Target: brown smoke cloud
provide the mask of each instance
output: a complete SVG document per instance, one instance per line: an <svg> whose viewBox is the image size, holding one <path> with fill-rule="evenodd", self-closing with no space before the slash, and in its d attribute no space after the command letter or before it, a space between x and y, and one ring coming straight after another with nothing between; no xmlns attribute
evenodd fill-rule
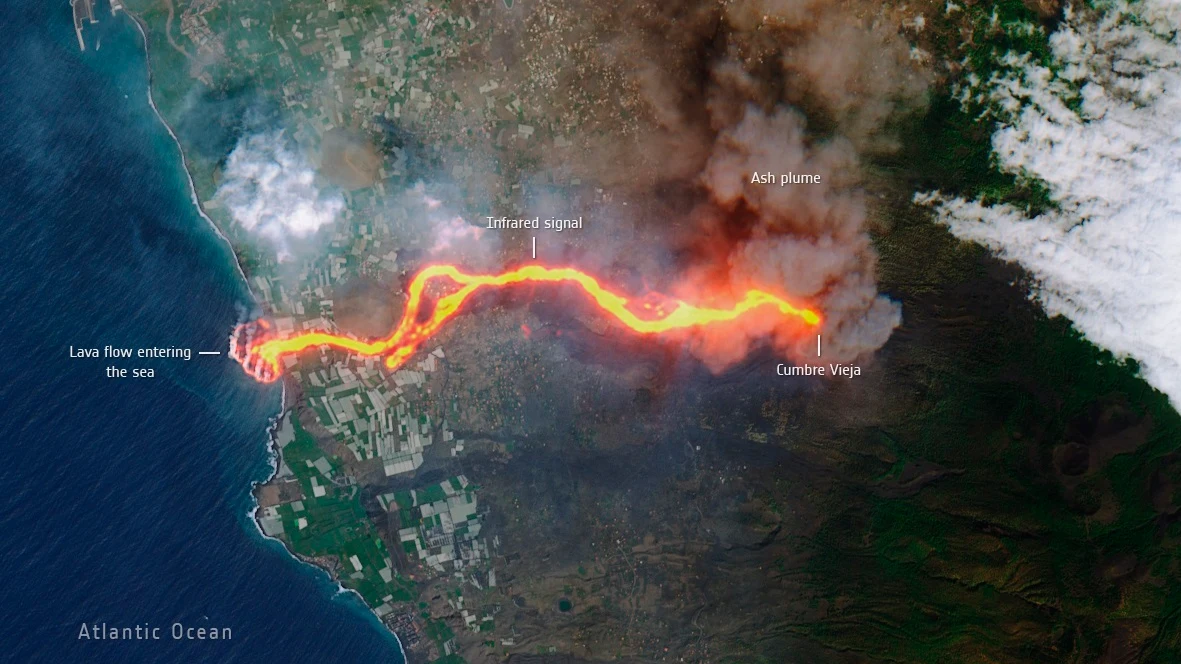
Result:
<svg viewBox="0 0 1181 664"><path fill-rule="evenodd" d="M737 295L748 288L774 286L793 298L820 307L825 318L823 332L828 339L826 359L843 362L880 347L900 321L898 306L878 294L874 277L876 258L866 231L866 206L857 180L858 164L852 142L839 137L814 145L807 144L804 120L797 112L779 106L770 116L751 104L737 124L720 132L699 180L712 198L698 208L698 218L714 237L737 216L751 220L740 237L724 245L724 254L700 269L707 283L723 282ZM815 345L810 336L801 343L797 329L790 325L767 330L757 327L719 332L704 329L698 339L703 357L714 366L723 366L741 358L762 335L771 335L777 346L798 360L811 359ZM750 182L752 172L819 174L822 183L780 186Z"/></svg>
<svg viewBox="0 0 1181 664"><path fill-rule="evenodd" d="M673 190L695 198L688 206L678 200L674 214L651 214L646 224L666 225L670 255L692 255L687 272L689 285L701 292L739 294L752 285L776 289L824 311L825 361L848 361L882 346L900 321L899 307L876 292L876 256L868 232L868 210L863 188L863 159L895 148L889 122L924 106L928 77L899 30L901 17L870 0L641 0L629 3L601 2L566 3L557 17L542 4L535 21L527 16L521 34L553 36L550 42L530 42L504 57L509 77L535 81L537 91L559 99L591 96L570 137L575 149L540 155L546 168L561 168L634 200L656 200ZM770 316L739 333L702 331L693 339L701 356L717 369L737 361L765 337L798 362L815 358L815 338L800 341L800 328ZM752 173L820 175L820 184L757 184L750 181ZM558 77L529 77L553 59L563 61Z"/></svg>
<svg viewBox="0 0 1181 664"><path fill-rule="evenodd" d="M659 11L639 7L631 25L614 39L618 55L639 61L633 81L649 123L639 132L636 170L630 171L615 157L601 164L617 179L652 186L644 174L657 173L657 179L692 179L706 195L692 213L699 230L690 241L703 259L690 274L707 291L722 285L736 296L751 286L773 287L820 308L825 316L826 360L849 361L884 344L900 321L900 307L876 292L876 255L870 243L859 156L892 149L894 142L884 129L889 120L922 107L928 79L909 56L910 47L898 32L897 21L875 3L810 0L747 0L727 3L662 3ZM714 367L721 368L741 359L754 344L767 337L799 362L815 356L812 336L802 341L797 326L771 317L736 331L702 330L695 339L700 355ZM820 175L821 183L787 185L750 183L753 173Z"/></svg>

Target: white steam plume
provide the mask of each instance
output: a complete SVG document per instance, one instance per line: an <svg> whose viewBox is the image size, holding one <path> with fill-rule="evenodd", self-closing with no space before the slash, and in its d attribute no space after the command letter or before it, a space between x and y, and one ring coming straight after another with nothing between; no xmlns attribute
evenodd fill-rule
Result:
<svg viewBox="0 0 1181 664"><path fill-rule="evenodd" d="M283 131L275 130L243 136L230 155L216 196L235 222L247 231L274 243L281 256L289 253L289 239L307 237L334 221L344 208L344 201L339 192L321 187L312 164L302 152L288 144Z"/></svg>
<svg viewBox="0 0 1181 664"><path fill-rule="evenodd" d="M1013 207L924 193L916 200L934 205L941 220L959 237L984 244L1004 258L1022 264L1036 280L1035 295L1049 313L1067 316L1084 335L1120 356L1137 358L1147 381L1181 404L1181 173L1181 5L1163 0L1147 0L1138 3L1116 2L1097 20L1068 10L1065 23L1051 39L1053 53L1061 65L1057 73L1026 58L1011 57L1009 73L987 82L983 91L995 104L1004 122L993 138L994 152L1005 171L1044 180L1058 209L1031 218Z"/></svg>

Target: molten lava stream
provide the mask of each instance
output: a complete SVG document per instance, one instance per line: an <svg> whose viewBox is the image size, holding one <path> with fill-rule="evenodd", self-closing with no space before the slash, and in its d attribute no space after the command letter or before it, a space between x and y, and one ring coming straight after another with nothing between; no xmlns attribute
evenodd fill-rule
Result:
<svg viewBox="0 0 1181 664"><path fill-rule="evenodd" d="M553 268L530 264L501 274L475 275L464 273L456 265L427 266L415 276L409 287L409 299L400 321L389 337L368 342L325 332L300 333L285 337L273 337L268 325L257 325L251 335L235 334L235 340L245 337L245 342L235 342L233 355L250 375L263 382L271 382L280 375L282 358L312 347L329 346L362 356L384 356L388 369L398 369L426 341L459 312L463 304L480 289L505 287L523 283L564 283L579 287L600 310L635 333L649 335L733 321L753 310L763 307L775 307L784 317L791 316L810 326L820 325L820 315L811 309L798 307L783 299L763 290L751 289L731 307L723 309L696 306L678 299L668 299L661 305L645 305L646 311L656 314L655 318L642 318L629 308L629 299L605 288L592 276L571 267ZM444 278L459 286L457 290L437 298L429 315L423 316L424 290L432 280Z"/></svg>

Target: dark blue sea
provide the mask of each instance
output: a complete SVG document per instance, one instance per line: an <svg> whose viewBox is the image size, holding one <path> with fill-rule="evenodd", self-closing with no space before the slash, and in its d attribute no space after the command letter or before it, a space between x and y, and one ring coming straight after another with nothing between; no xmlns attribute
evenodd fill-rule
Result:
<svg viewBox="0 0 1181 664"><path fill-rule="evenodd" d="M325 574L293 560L277 542L264 540L250 520L252 482L269 476L266 426L281 404L278 388L255 385L226 357L122 361L119 366L155 369L154 379L106 378L107 359L68 358L69 348L172 346L224 351L228 332L251 301L229 251L193 208L176 147L146 102L147 74L140 36L127 17L112 19L104 2L98 8L102 23L86 32L91 49L79 53L66 0L13 0L0 13L0 355L0 661L26 662L401 662L398 645L353 595L340 593ZM161 640L101 641L78 639L82 624L161 627ZM229 641L173 641L172 624L232 629Z"/></svg>

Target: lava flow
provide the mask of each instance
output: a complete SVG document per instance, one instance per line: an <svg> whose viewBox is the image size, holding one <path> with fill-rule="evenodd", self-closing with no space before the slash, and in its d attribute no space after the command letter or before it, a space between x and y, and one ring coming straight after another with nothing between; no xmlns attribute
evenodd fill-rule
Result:
<svg viewBox="0 0 1181 664"><path fill-rule="evenodd" d="M408 300L400 322L388 337L368 342L342 335L323 332L296 333L290 336L275 336L268 323L261 321L239 327L232 340L231 354L251 376L262 382L272 382L281 374L281 359L312 347L329 346L363 356L384 356L388 369L397 369L445 323L457 314L464 303L480 289L527 283L564 283L578 286L604 312L629 329L640 334L651 335L736 320L751 311L763 307L774 307L784 316L793 316L811 327L820 324L820 315L813 310L796 306L766 291L752 289L730 307L722 309L696 306L678 299L662 298L659 304L646 303L641 307L655 317L642 317L629 309L629 299L605 288L592 276L573 268L552 268L539 265L528 265L501 274L479 275L466 274L454 265L431 265L419 272L410 283ZM423 315L424 293L430 281L446 278L460 288L434 300L434 306L428 315Z"/></svg>

